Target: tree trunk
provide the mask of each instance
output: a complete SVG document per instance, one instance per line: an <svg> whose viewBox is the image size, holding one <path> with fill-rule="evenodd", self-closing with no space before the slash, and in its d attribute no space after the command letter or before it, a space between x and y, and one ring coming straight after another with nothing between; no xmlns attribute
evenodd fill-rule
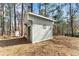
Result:
<svg viewBox="0 0 79 59"><path fill-rule="evenodd" d="M72 10L72 6L70 2L69 6L70 4L70 16L71 24L71 28L72 38L73 36L73 21Z"/></svg>
<svg viewBox="0 0 79 59"><path fill-rule="evenodd" d="M33 4L31 2L31 12L33 12Z"/></svg>
<svg viewBox="0 0 79 59"><path fill-rule="evenodd" d="M3 16L2 17L1 26L2 30L1 34L3 37L4 31L4 4L2 4Z"/></svg>
<svg viewBox="0 0 79 59"><path fill-rule="evenodd" d="M39 15L41 11L40 12L41 8L41 3L39 3Z"/></svg>
<svg viewBox="0 0 79 59"><path fill-rule="evenodd" d="M45 4L45 16L47 16L47 8L46 10L47 6L46 8L46 2Z"/></svg>
<svg viewBox="0 0 79 59"><path fill-rule="evenodd" d="M16 31L16 14L15 3L14 6L14 34Z"/></svg>
<svg viewBox="0 0 79 59"><path fill-rule="evenodd" d="M22 4L22 8L21 19L21 37L23 34L23 2Z"/></svg>
<svg viewBox="0 0 79 59"><path fill-rule="evenodd" d="M11 35L11 6L9 4L9 9L10 7L9 11L9 15L10 19L9 20L9 35Z"/></svg>

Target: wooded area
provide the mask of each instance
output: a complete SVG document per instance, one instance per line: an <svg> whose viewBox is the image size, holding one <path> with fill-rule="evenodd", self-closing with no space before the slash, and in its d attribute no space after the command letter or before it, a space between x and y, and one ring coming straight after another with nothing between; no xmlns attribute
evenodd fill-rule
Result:
<svg viewBox="0 0 79 59"><path fill-rule="evenodd" d="M77 35L75 34L79 35L78 32L79 34L79 27L77 26L78 24L76 26L76 23L79 19L78 20L79 16L78 18L79 14L79 9L78 11L79 7L79 4L75 3L60 3L62 4L58 3L38 3L37 6L38 10L37 8L38 12L39 13L37 14L42 15L46 17L52 18L53 19L57 21L54 23L54 32L53 30L55 36L56 35L68 35L68 34L72 36ZM11 36L15 36L15 32L18 31L19 31L20 35L21 36L25 35L23 33L23 25L24 27L23 21L25 17L25 15L27 12L31 12L36 13L34 7L34 3L0 3L0 34L1 36L6 35Z"/></svg>
<svg viewBox="0 0 79 59"><path fill-rule="evenodd" d="M30 7L29 9L31 9L30 5L31 7L30 3L29 5L27 4L25 4L21 3L23 4L9 3L3 3L5 4L0 4L0 32L1 36L6 35L11 36L15 36L15 32L18 31L20 32L20 36L23 36L23 20L26 12L28 11L28 7Z"/></svg>

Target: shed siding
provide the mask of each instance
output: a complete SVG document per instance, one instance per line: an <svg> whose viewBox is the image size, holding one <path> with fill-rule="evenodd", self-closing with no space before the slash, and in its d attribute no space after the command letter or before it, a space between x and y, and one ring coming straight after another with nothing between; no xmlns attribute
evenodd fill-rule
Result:
<svg viewBox="0 0 79 59"><path fill-rule="evenodd" d="M47 40L52 37L52 32L53 34L52 30L52 27L50 26L44 26L46 27L45 29L43 25L33 24L32 29L32 43L38 42L42 41Z"/></svg>

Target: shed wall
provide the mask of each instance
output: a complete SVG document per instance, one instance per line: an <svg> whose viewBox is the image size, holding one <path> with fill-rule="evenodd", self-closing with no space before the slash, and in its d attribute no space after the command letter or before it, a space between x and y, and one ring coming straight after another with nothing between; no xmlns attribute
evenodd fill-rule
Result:
<svg viewBox="0 0 79 59"><path fill-rule="evenodd" d="M42 41L47 40L52 37L53 37L52 34L53 34L52 29L52 27L51 26L47 26L46 24L45 29L43 25L33 24L32 29L32 43L38 42Z"/></svg>

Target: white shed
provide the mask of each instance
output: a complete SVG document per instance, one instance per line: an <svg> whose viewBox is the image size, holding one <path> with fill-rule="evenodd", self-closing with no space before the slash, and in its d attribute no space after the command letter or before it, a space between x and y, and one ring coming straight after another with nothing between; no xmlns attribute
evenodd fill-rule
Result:
<svg viewBox="0 0 79 59"><path fill-rule="evenodd" d="M40 42L40 41L49 40L51 38L53 38L53 25L54 23L52 19L39 15L37 15L33 13L29 13L31 12L27 13L27 15L25 19L26 20L28 21L25 21L25 24L27 24L28 30L27 28L28 32L27 30L28 34L28 40L33 43ZM26 30L26 29L25 28L25 30Z"/></svg>

